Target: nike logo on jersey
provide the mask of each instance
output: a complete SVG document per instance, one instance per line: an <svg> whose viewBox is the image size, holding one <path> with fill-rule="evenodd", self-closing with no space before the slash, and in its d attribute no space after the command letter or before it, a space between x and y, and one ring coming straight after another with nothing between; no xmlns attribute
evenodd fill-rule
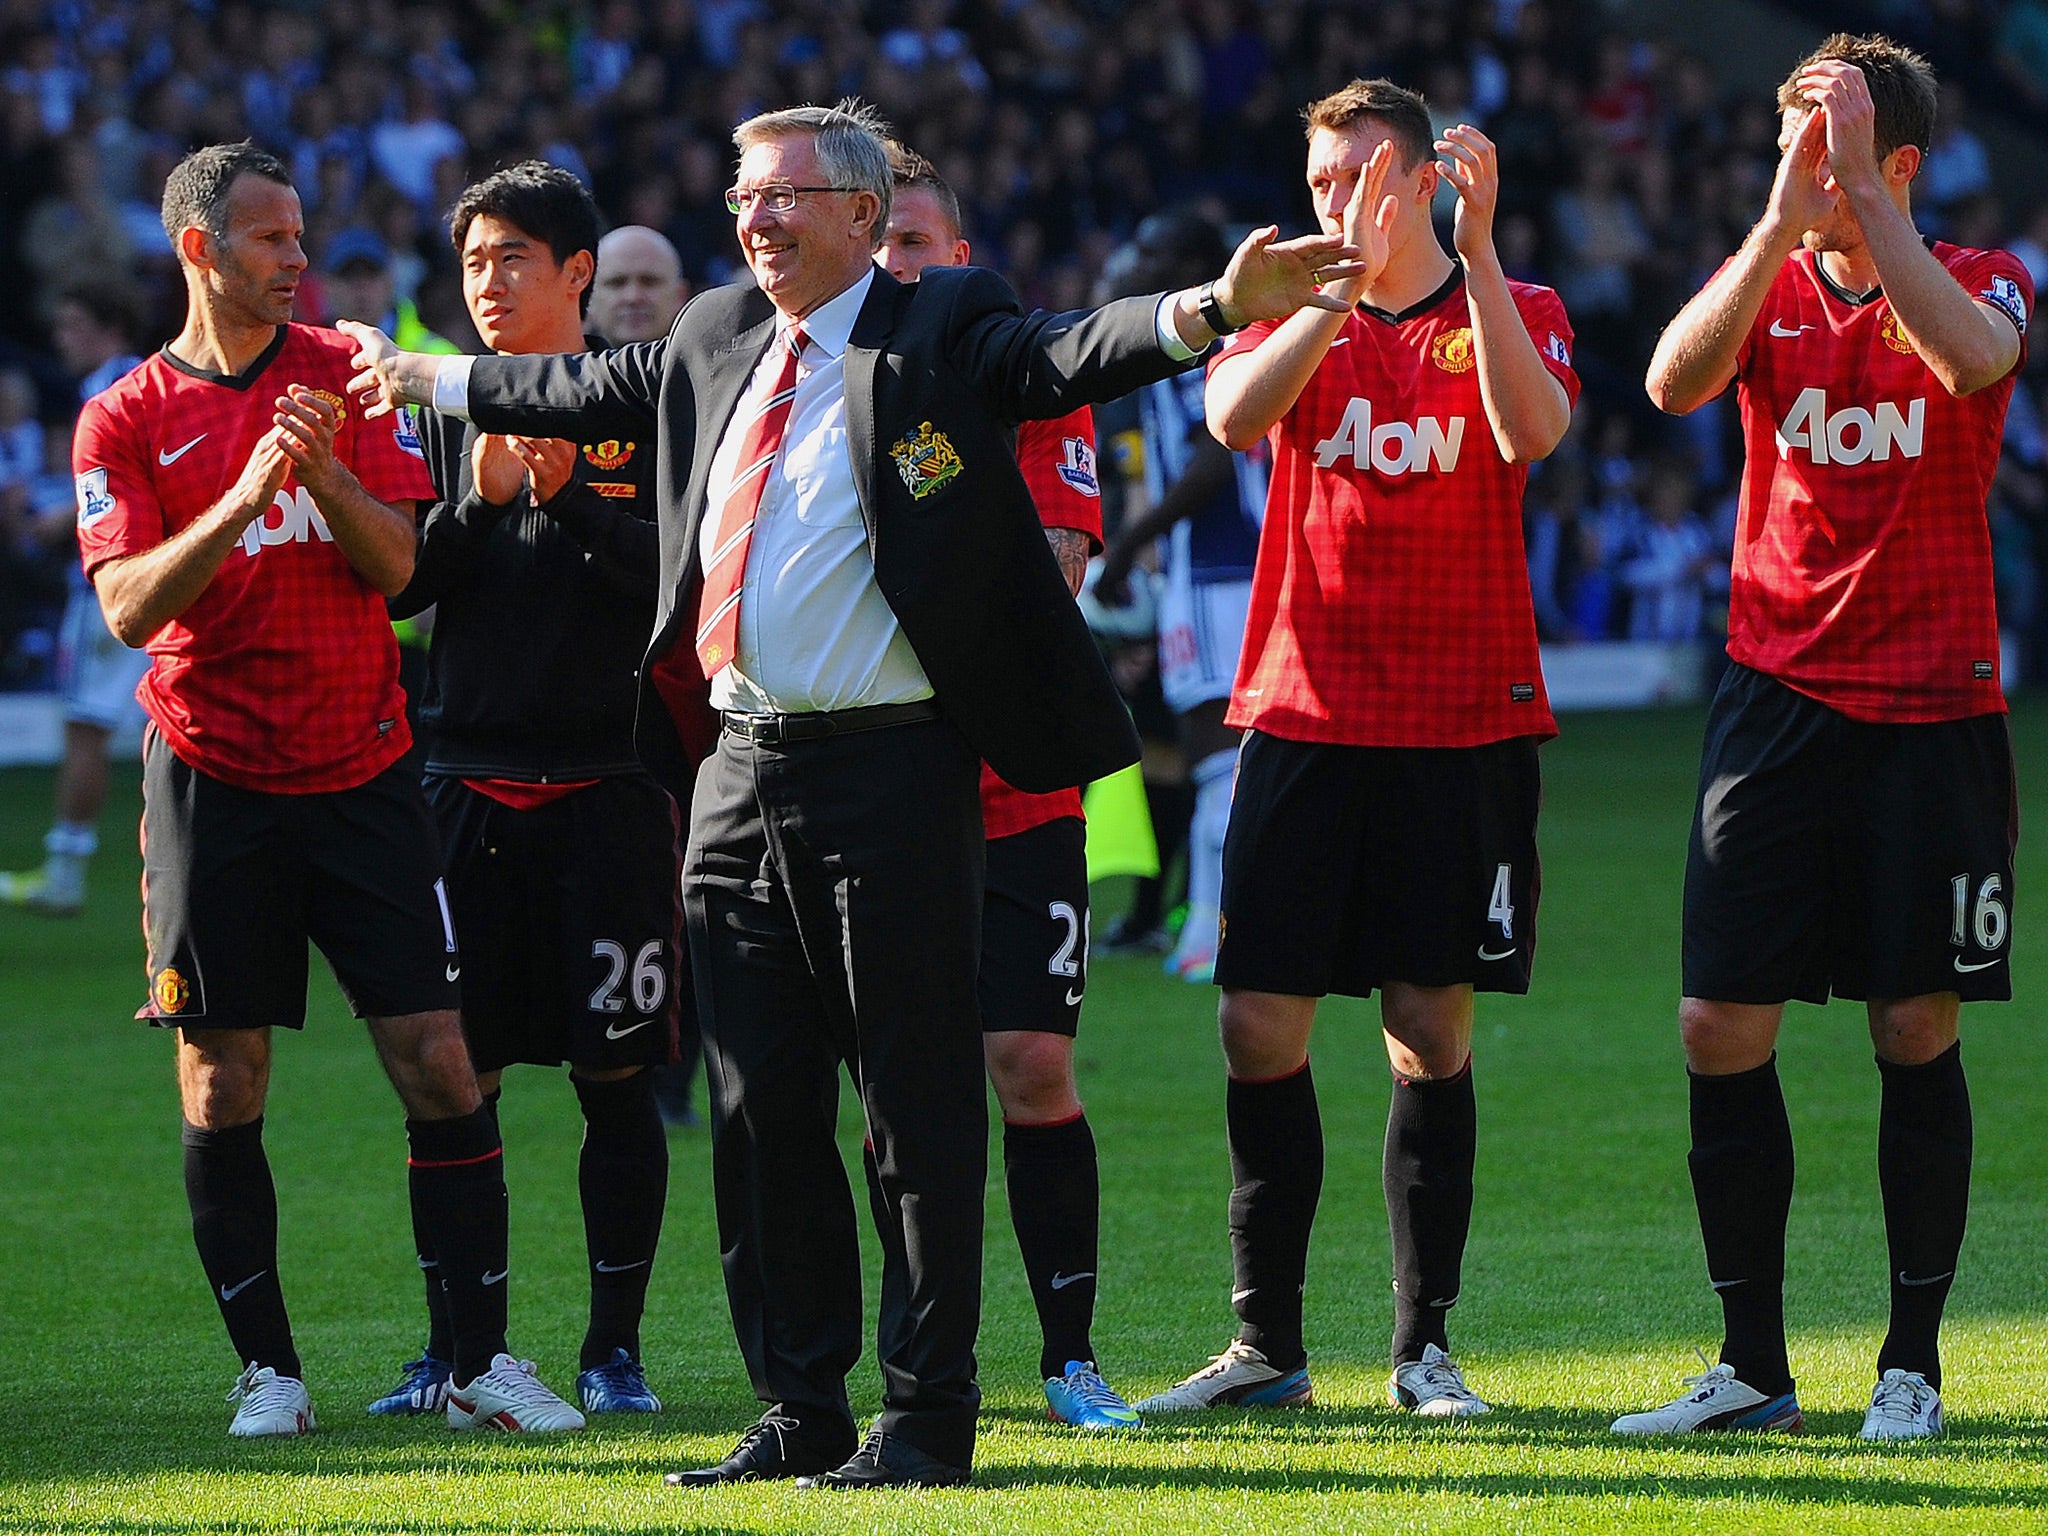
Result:
<svg viewBox="0 0 2048 1536"><path fill-rule="evenodd" d="M1488 950L1485 946L1481 945L1477 951L1478 958L1485 962L1493 962L1503 960L1514 956L1517 952L1516 947L1512 946L1497 953Z"/></svg>
<svg viewBox="0 0 2048 1536"><path fill-rule="evenodd" d="M459 979L461 972L460 966L451 964L445 967L445 978L447 982L453 983Z"/></svg>
<svg viewBox="0 0 2048 1536"><path fill-rule="evenodd" d="M1959 955L1953 961L1954 970L1960 974L1967 974L1977 972L1998 965L2003 957L1996 958L1981 962L1965 963Z"/></svg>
<svg viewBox="0 0 2048 1536"><path fill-rule="evenodd" d="M1805 330L1815 328L1804 324L1792 329L1782 328L1781 323L1774 319L1769 326L1769 334L1776 338L1789 339L1799 336Z"/></svg>
<svg viewBox="0 0 2048 1536"><path fill-rule="evenodd" d="M600 1260L595 1263L594 1268L596 1272L607 1274L626 1272L632 1269L648 1265L652 1260L643 1260L621 1265L613 1265Z"/></svg>
<svg viewBox="0 0 2048 1536"><path fill-rule="evenodd" d="M1347 335L1340 335L1332 340L1330 344L1330 350L1334 350L1335 348L1349 343L1352 338Z"/></svg>
<svg viewBox="0 0 2048 1536"><path fill-rule="evenodd" d="M230 1302L269 1272L260 1271L241 1282L231 1287L224 1285L220 1287L220 1296L223 1303Z"/></svg>
<svg viewBox="0 0 2048 1536"><path fill-rule="evenodd" d="M1080 1005L1083 999L1083 989L1069 989L1065 995L1065 1002L1067 1006L1072 1007Z"/></svg>
<svg viewBox="0 0 2048 1536"><path fill-rule="evenodd" d="M653 1023L653 1019L644 1019L621 1029L618 1025L609 1025L605 1031L607 1039L617 1041Z"/></svg>
<svg viewBox="0 0 2048 1536"><path fill-rule="evenodd" d="M1899 1271L1897 1277L1898 1284L1904 1287L1923 1287L1932 1285L1953 1278L1954 1269L1937 1275L1919 1279L1909 1278L1904 1270Z"/></svg>
<svg viewBox="0 0 2048 1536"><path fill-rule="evenodd" d="M494 1273L487 1272L480 1277L480 1283L485 1286L490 1286L503 1282L509 1274L509 1269L502 1269Z"/></svg>
<svg viewBox="0 0 2048 1536"><path fill-rule="evenodd" d="M167 467L175 463L203 440L207 433L203 433L178 449L167 453L160 450L157 459L160 467Z"/></svg>
<svg viewBox="0 0 2048 1536"><path fill-rule="evenodd" d="M1049 1282L1052 1289L1061 1290L1081 1281L1095 1277L1095 1272L1089 1271L1068 1275L1056 1272Z"/></svg>

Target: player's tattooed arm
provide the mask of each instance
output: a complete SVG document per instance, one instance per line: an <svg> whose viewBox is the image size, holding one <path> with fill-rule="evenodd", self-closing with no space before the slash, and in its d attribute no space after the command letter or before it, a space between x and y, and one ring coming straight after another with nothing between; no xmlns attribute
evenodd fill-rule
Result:
<svg viewBox="0 0 2048 1536"><path fill-rule="evenodd" d="M1781 159L1764 213L1729 262L1678 312L1658 340L1646 377L1646 391L1659 410L1686 415L1720 394L1733 381L1741 348L1759 316L1770 286L1809 228L1824 216L1834 194L1826 187L1826 114L1814 111L1796 120L1788 116L1780 135Z"/></svg>
<svg viewBox="0 0 2048 1536"><path fill-rule="evenodd" d="M363 580L381 595L390 598L404 591L413 573L417 547L417 523L410 509L391 506L370 495L334 451L342 414L336 405L296 383L277 400L274 420L280 446L325 520L338 548Z"/></svg>
<svg viewBox="0 0 2048 1536"><path fill-rule="evenodd" d="M138 648L182 613L199 597L250 524L269 510L292 467L274 429L261 437L236 481L215 504L164 542L133 555L107 561L95 571L94 587L109 628L125 645Z"/></svg>
<svg viewBox="0 0 2048 1536"><path fill-rule="evenodd" d="M1091 536L1080 529L1049 527L1043 531L1072 595L1078 596L1085 580L1092 544Z"/></svg>

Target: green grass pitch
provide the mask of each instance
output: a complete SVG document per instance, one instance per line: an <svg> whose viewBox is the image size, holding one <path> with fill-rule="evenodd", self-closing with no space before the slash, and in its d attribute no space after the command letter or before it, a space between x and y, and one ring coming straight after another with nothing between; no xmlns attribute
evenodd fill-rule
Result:
<svg viewBox="0 0 2048 1536"><path fill-rule="evenodd" d="M1979 1130L1972 1229L1946 1332L1950 1435L1941 1443L1871 1451L1855 1438L1884 1319L1885 1259L1874 1167L1877 1084L1860 1010L1794 1008L1781 1055L1799 1150L1788 1306L1809 1436L1623 1444L1604 1433L1613 1414L1668 1398L1719 1328L1704 1277L1684 1166L1686 1102L1675 1037L1678 884L1700 718L1675 713L1573 718L1545 756L1543 945L1534 996L1480 1003L1480 1190L1454 1345L1495 1414L1465 1425L1423 1426L1384 1407L1389 1266L1377 1168L1388 1081L1370 1012L1330 1004L1315 1049L1330 1159L1307 1301L1316 1411L1224 1413L1119 1438L1082 1438L1047 1425L1035 1377L1036 1331L1000 1188L991 1184L978 1486L928 1494L817 1496L774 1487L672 1494L659 1473L719 1456L754 1412L724 1314L702 1133L677 1135L666 1237L652 1297L645 1355L667 1414L564 1438L457 1438L437 1423L372 1421L361 1410L422 1340L397 1105L323 974L308 1031L280 1042L267 1140L281 1186L283 1271L322 1429L296 1443L231 1443L222 1397L236 1370L190 1246L166 1039L128 1021L142 990L127 785L110 810L88 916L66 923L0 912L0 1531L668 1532L1689 1531L1998 1531L2048 1529L2042 1137L2048 1114L2038 1022L2048 971L2041 840L2022 843L2015 968L2021 1003L1972 1010L1964 1028ZM1167 982L1147 963L1106 960L1094 969L1080 1051L1082 1084L1103 1153L1104 1243L1098 1344L1108 1376L1135 1397L1183 1375L1229 1338L1222 1085L1211 990ZM513 1341L559 1389L570 1386L583 1302L574 1096L553 1073L511 1073L503 1112L513 1196ZM0 772L0 866L33 863L47 815L48 773ZM2048 705L2029 701L2014 718L2025 804L2048 807ZM878 1390L870 1358L855 1375L856 1408L871 1412Z"/></svg>

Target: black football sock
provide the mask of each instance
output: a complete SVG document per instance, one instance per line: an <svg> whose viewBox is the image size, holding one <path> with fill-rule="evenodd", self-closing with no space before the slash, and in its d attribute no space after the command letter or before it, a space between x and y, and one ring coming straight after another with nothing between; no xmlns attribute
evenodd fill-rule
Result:
<svg viewBox="0 0 2048 1536"><path fill-rule="evenodd" d="M1476 1106L1470 1058L1456 1076L1437 1082L1395 1076L1388 1114L1383 1159L1383 1185L1391 1234L1396 1301L1391 1361L1396 1366L1421 1360L1425 1347L1433 1343L1448 1352L1447 1313L1458 1297L1472 1208L1476 1137Z"/></svg>
<svg viewBox="0 0 2048 1536"><path fill-rule="evenodd" d="M1308 1248L1324 1172L1324 1144L1311 1067L1307 1062L1295 1074L1269 1082L1228 1081L1226 1115L1233 1182L1229 1219L1234 1276L1233 1307L1240 1321L1239 1339L1260 1350L1277 1370L1290 1371L1304 1362L1303 1296Z"/></svg>
<svg viewBox="0 0 2048 1536"><path fill-rule="evenodd" d="M1042 1330L1040 1374L1047 1379L1065 1374L1067 1362L1096 1360L1090 1334L1097 1288L1099 1221L1099 1173L1095 1141L1085 1114L1063 1123L1037 1125L1004 1123L1004 1167L1012 1220Z"/></svg>
<svg viewBox="0 0 2048 1536"><path fill-rule="evenodd" d="M417 1262L421 1271L429 1320L429 1334L424 1353L431 1359L452 1363L454 1358L453 1330L449 1315L446 1292L438 1262L433 1253L416 1191L409 1189L412 1225ZM502 1088L483 1096L495 1127Z"/></svg>
<svg viewBox="0 0 2048 1536"><path fill-rule="evenodd" d="M1877 1362L1878 1373L1894 1368L1919 1372L1938 1391L1941 1381L1938 1335L1943 1311L1954 1278L1966 1226L1973 1147L1972 1105L1957 1043L1931 1062L1915 1066L1877 1060L1881 1081L1878 1163L1889 1250L1891 1298L1890 1326Z"/></svg>
<svg viewBox="0 0 2048 1536"><path fill-rule="evenodd" d="M1792 1391L1783 1309L1785 1238L1794 1178L1794 1153L1791 1130L1773 1056L1764 1065L1746 1072L1712 1076L1689 1073L1692 1145L1689 1160L1710 1279L1723 1305L1725 1334L1721 1358L1745 1384L1771 1398Z"/></svg>
<svg viewBox="0 0 2048 1536"><path fill-rule="evenodd" d="M196 1247L240 1363L272 1367L281 1377L303 1377L282 1295L277 1260L277 1209L274 1184L262 1143L262 1117L245 1125L211 1130L184 1123L181 1134L184 1174Z"/></svg>
<svg viewBox="0 0 2048 1536"><path fill-rule="evenodd" d="M459 1387L489 1369L493 1356L506 1351L508 1270L508 1209L501 1143L494 1114L486 1104L466 1115L434 1120L407 1119L409 1189L427 1241L439 1264L451 1322L453 1379Z"/></svg>
<svg viewBox="0 0 2048 1536"><path fill-rule="evenodd" d="M640 1359L639 1329L665 1209L669 1163L668 1142L655 1091L654 1071L646 1069L620 1081L591 1081L571 1076L587 1124L579 1162L579 1183L591 1277L589 1325L580 1352L580 1370L606 1364L621 1347L634 1359Z"/></svg>

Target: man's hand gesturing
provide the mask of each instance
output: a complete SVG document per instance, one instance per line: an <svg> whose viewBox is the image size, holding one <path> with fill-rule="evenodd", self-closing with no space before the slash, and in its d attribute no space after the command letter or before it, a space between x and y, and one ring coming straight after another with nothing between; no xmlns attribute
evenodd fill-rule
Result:
<svg viewBox="0 0 2048 1536"><path fill-rule="evenodd" d="M1233 324L1239 326L1266 319L1283 319L1306 306L1343 313L1349 309L1349 300L1321 292L1321 285L1347 281L1365 274L1357 246L1341 235L1319 234L1279 242L1277 225L1252 230L1232 255L1224 273L1214 284L1214 295Z"/></svg>
<svg viewBox="0 0 2048 1536"><path fill-rule="evenodd" d="M1495 145L1482 132L1466 124L1458 124L1446 130L1445 137L1435 142L1439 170L1459 196L1454 222L1454 244L1460 257L1468 261L1490 248L1499 192L1499 177Z"/></svg>
<svg viewBox="0 0 2048 1536"><path fill-rule="evenodd" d="M349 380L348 392L359 400L364 420L376 419L407 405L431 405L437 359L400 351L391 339L374 326L352 320L338 320L335 328L355 341L358 349L350 360L360 371Z"/></svg>

